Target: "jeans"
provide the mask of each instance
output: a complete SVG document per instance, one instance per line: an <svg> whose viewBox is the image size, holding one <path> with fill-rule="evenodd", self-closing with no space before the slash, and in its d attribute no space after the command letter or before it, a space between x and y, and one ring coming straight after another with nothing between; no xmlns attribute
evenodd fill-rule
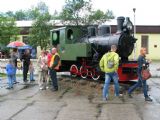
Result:
<svg viewBox="0 0 160 120"><path fill-rule="evenodd" d="M29 69L29 65L26 64L25 66L23 63L23 81L27 81L27 74Z"/></svg>
<svg viewBox="0 0 160 120"><path fill-rule="evenodd" d="M34 72L30 72L30 81L33 81L34 79Z"/></svg>
<svg viewBox="0 0 160 120"><path fill-rule="evenodd" d="M17 82L16 79L16 75L17 67L15 67L14 70L13 78L13 82Z"/></svg>
<svg viewBox="0 0 160 120"><path fill-rule="evenodd" d="M8 79L8 84L10 88L13 87L13 75L7 75Z"/></svg>
<svg viewBox="0 0 160 120"><path fill-rule="evenodd" d="M105 83L103 89L103 98L107 98L108 96L108 91L111 79L113 79L115 90L115 96L119 96L119 87L118 78L118 74L115 72L111 72L113 73L105 73Z"/></svg>
<svg viewBox="0 0 160 120"><path fill-rule="evenodd" d="M148 97L148 93L147 88L146 80L142 80L141 71L138 71L137 75L138 73L138 82L129 88L128 93L129 94L131 94L137 87L141 87L142 85L143 89L144 97Z"/></svg>
<svg viewBox="0 0 160 120"><path fill-rule="evenodd" d="M52 85L54 89L58 89L58 86L57 75L56 71L54 69L50 69L50 74L52 82Z"/></svg>

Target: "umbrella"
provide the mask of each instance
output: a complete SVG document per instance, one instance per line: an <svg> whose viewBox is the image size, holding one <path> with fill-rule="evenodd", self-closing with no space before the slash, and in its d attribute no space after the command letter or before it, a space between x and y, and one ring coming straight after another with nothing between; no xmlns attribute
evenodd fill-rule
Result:
<svg viewBox="0 0 160 120"><path fill-rule="evenodd" d="M19 47L26 46L26 44L20 41L13 41L15 42L11 42L6 46L10 48L15 48Z"/></svg>
<svg viewBox="0 0 160 120"><path fill-rule="evenodd" d="M18 49L31 49L33 48L29 45L25 45L25 46L18 47Z"/></svg>

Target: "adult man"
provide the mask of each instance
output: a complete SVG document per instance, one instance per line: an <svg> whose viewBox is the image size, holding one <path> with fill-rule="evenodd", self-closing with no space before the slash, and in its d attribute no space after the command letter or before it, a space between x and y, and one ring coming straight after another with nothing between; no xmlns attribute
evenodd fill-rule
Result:
<svg viewBox="0 0 160 120"><path fill-rule="evenodd" d="M56 71L59 70L60 62L60 57L58 53L57 54L57 49L56 48L52 48L51 54L52 52L52 57L50 63L50 67L49 65L50 69L50 74L52 82L53 87L52 91L58 91L58 84Z"/></svg>
<svg viewBox="0 0 160 120"><path fill-rule="evenodd" d="M24 51L26 52L22 55L21 60L22 62L23 60L23 81L26 82L27 82L27 75L29 68L31 56L30 54L30 50L28 49Z"/></svg>
<svg viewBox="0 0 160 120"><path fill-rule="evenodd" d="M112 45L111 47L111 51L103 55L103 57L101 59L99 64L102 71L105 72L105 83L103 89L103 100L107 100L108 98L108 92L109 86L111 79L113 79L115 87L115 96L119 96L119 89L118 76L117 71L119 64L119 56L116 52L117 48L116 45Z"/></svg>

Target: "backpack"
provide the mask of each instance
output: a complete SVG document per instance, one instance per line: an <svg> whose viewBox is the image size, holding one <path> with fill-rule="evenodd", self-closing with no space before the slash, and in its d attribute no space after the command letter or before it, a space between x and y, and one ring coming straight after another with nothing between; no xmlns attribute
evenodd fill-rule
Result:
<svg viewBox="0 0 160 120"><path fill-rule="evenodd" d="M107 54L107 66L109 69L112 69L114 67L114 56L115 56L115 54L110 57L110 53ZM110 57L110 58L109 57Z"/></svg>

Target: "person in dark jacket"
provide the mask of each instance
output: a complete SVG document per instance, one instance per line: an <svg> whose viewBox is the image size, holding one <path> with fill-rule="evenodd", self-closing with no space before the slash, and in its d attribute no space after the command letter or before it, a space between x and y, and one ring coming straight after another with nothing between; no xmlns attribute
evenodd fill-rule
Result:
<svg viewBox="0 0 160 120"><path fill-rule="evenodd" d="M17 83L16 76L17 66L18 52L16 47L14 50L13 48L13 51L11 53L11 59L13 63L14 67L14 72L13 79L13 83L16 84Z"/></svg>
<svg viewBox="0 0 160 120"><path fill-rule="evenodd" d="M147 61L145 57L146 57L146 48L141 48L139 57L138 58L138 68L137 72L138 76L138 82L134 85L129 88L128 93L130 98L132 98L131 93L137 88L142 86L143 87L143 91L145 99L145 101L150 101L151 103L152 99L149 97L147 89L147 83L146 82L148 81L144 80L143 79L141 73L143 68L145 68L149 66L150 61Z"/></svg>
<svg viewBox="0 0 160 120"><path fill-rule="evenodd" d="M60 57L58 53L56 48L52 48L52 52L51 50L52 56L50 62L49 69L50 67L50 74L52 82L53 87L52 91L58 91L58 86L57 75L56 71L59 70L60 62Z"/></svg>
<svg viewBox="0 0 160 120"><path fill-rule="evenodd" d="M23 81L26 82L27 82L27 74L29 70L30 60L31 59L30 50L28 49L24 51L26 52L22 55L21 60L22 62L23 60Z"/></svg>

